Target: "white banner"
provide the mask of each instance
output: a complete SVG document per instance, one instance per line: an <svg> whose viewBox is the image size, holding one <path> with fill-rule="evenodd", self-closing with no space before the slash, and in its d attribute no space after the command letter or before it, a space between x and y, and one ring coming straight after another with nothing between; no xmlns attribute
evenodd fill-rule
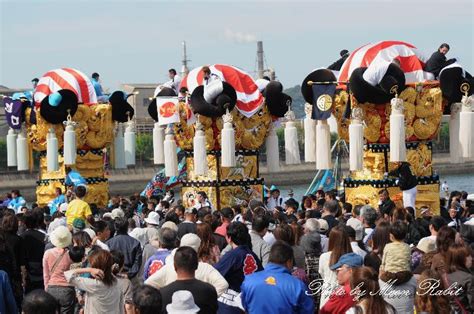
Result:
<svg viewBox="0 0 474 314"><path fill-rule="evenodd" d="M158 119L159 125L165 125L173 123L178 123L180 120L178 106L178 98L167 98L157 97L156 100L157 109L158 115Z"/></svg>

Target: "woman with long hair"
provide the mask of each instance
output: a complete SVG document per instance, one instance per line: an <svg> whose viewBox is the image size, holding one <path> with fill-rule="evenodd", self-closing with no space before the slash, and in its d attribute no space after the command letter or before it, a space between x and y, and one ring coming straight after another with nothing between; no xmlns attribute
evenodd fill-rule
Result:
<svg viewBox="0 0 474 314"><path fill-rule="evenodd" d="M300 269L304 270L305 264L305 255L303 249L298 245L296 245L296 238L297 236L292 226L285 223L281 223L273 232L276 240L282 241L286 243L292 247L294 254L294 266ZM299 242L299 236L298 238L298 244Z"/></svg>
<svg viewBox="0 0 474 314"><path fill-rule="evenodd" d="M321 294L320 308L322 308L333 291L338 287L337 276L336 272L331 270L330 266L336 264L342 255L353 252L351 246L349 236L344 225L339 225L331 229L329 235L328 252L321 254L319 262L319 273L323 280L323 288Z"/></svg>
<svg viewBox="0 0 474 314"><path fill-rule="evenodd" d="M395 309L390 304L385 301L379 292L380 288L378 281L378 275L372 268L366 266L358 268L353 268L351 280L350 282L351 290L354 294L355 301L357 302L355 307L353 307L346 312L346 314L361 314L366 313L389 314L395 314Z"/></svg>
<svg viewBox="0 0 474 314"><path fill-rule="evenodd" d="M450 298L452 308L458 313L474 313L474 276L470 269L472 268L472 253L468 246L458 244L454 244L448 248L446 259L446 263L449 267L447 269L447 280L449 285L456 284L456 286L461 288L460 293Z"/></svg>
<svg viewBox="0 0 474 314"><path fill-rule="evenodd" d="M66 271L64 274L67 281L78 289L85 291L86 296L85 299L84 314L114 313L124 314L124 297L115 277L112 272L113 260L112 255L107 251L100 249L96 249L89 255L88 260L91 268L82 268ZM80 274L90 274L92 278L79 277Z"/></svg>
<svg viewBox="0 0 474 314"><path fill-rule="evenodd" d="M428 268L423 271L418 279L417 292L415 298L415 305L417 313L422 314L443 314L450 313L450 308L449 301L448 297L442 294L443 290L440 277L438 273Z"/></svg>
<svg viewBox="0 0 474 314"><path fill-rule="evenodd" d="M377 225L372 235L371 244L371 251L365 256L364 261L364 265L370 267L378 273L381 265L383 254L384 249L386 244L390 243L390 234L389 230L390 224L385 221L380 221Z"/></svg>
<svg viewBox="0 0 474 314"><path fill-rule="evenodd" d="M220 252L219 248L215 243L212 233L212 229L210 225L206 223L197 224L197 234L201 240L200 246L198 250L198 257L201 262L208 263L212 265L216 264L220 258Z"/></svg>
<svg viewBox="0 0 474 314"><path fill-rule="evenodd" d="M447 259L447 253L450 246L454 245L456 236L456 232L451 228L447 226L444 226L439 229L436 239L437 253L433 257L431 267L432 270L436 271L440 276L444 287L446 290L449 286L446 276L448 269L446 261Z"/></svg>

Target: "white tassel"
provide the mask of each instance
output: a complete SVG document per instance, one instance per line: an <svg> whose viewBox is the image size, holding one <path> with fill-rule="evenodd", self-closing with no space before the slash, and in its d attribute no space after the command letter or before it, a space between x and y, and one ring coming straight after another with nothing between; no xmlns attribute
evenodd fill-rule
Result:
<svg viewBox="0 0 474 314"><path fill-rule="evenodd" d="M125 156L125 149L124 142L123 129L122 124L118 123L117 129L114 141L114 153L115 169L124 169L128 167L126 167Z"/></svg>
<svg viewBox="0 0 474 314"><path fill-rule="evenodd" d="M359 171L363 169L363 153L364 149L363 126L361 122L362 117L362 113L360 109L356 108L352 110L352 120L349 126L349 163L350 161L349 170L352 171Z"/></svg>
<svg viewBox="0 0 474 314"><path fill-rule="evenodd" d="M318 137L316 151L316 168L319 170L326 170L331 169L331 147L330 128L326 120L319 120L317 126L317 131Z"/></svg>
<svg viewBox="0 0 474 314"><path fill-rule="evenodd" d="M461 155L460 140L460 112L462 104L460 103L455 103L451 105L451 112L449 124L449 140L450 148L449 146L450 154L450 163L462 163L463 159Z"/></svg>
<svg viewBox="0 0 474 314"><path fill-rule="evenodd" d="M23 130L22 129L18 135L17 140L16 146L17 144L17 170L20 171L25 171L29 169L29 152L28 147L27 138L26 138Z"/></svg>
<svg viewBox="0 0 474 314"><path fill-rule="evenodd" d="M459 135L461 152L461 156L469 160L474 157L474 145L473 141L474 123L474 113L472 110L472 104L469 100L467 96L463 96L462 103L462 107L460 115L459 130L460 130Z"/></svg>
<svg viewBox="0 0 474 314"><path fill-rule="evenodd" d="M154 160L154 164L157 165L162 165L165 163L164 154L164 144L165 132L164 128L160 126L160 125L157 121L154 125L153 132L153 144Z"/></svg>
<svg viewBox="0 0 474 314"><path fill-rule="evenodd" d="M50 128L48 133L47 136L47 151L46 155L47 161L47 170L48 172L57 171L59 168L58 153L58 140L56 136L55 132L53 128Z"/></svg>
<svg viewBox="0 0 474 314"><path fill-rule="evenodd" d="M304 120L304 142L305 158L305 162L315 162L316 160L316 121L310 118L312 117L308 116L308 114Z"/></svg>
<svg viewBox="0 0 474 314"><path fill-rule="evenodd" d="M133 121L129 120L129 121L124 134L124 142L125 160L125 164L128 166L134 166L136 162L136 155L135 157L136 149L136 136Z"/></svg>
<svg viewBox="0 0 474 314"><path fill-rule="evenodd" d="M406 147L405 124L405 118L403 110L403 100L397 97L396 97L391 100L390 130L390 162L401 162L406 161Z"/></svg>
<svg viewBox="0 0 474 314"><path fill-rule="evenodd" d="M64 165L74 165L76 162L76 135L74 129L75 122L74 122L68 118L68 120L64 122L65 126L64 137L63 151L64 161Z"/></svg>
<svg viewBox="0 0 474 314"><path fill-rule="evenodd" d="M222 152L221 161L221 167L236 167L235 148L235 132L233 128L232 121L232 116L227 109L227 113L223 116L224 124L223 128L221 132L221 154Z"/></svg>
<svg viewBox="0 0 474 314"><path fill-rule="evenodd" d="M174 136L172 132L171 128L168 128L164 143L165 170L166 177L170 177L177 176L178 174L177 148Z"/></svg>
<svg viewBox="0 0 474 314"><path fill-rule="evenodd" d="M207 155L206 148L206 139L204 131L202 129L202 124L198 121L196 124L196 130L195 135L193 141L193 146L194 168L194 174L197 176L207 175L208 169Z"/></svg>
<svg viewBox="0 0 474 314"><path fill-rule="evenodd" d="M298 137L297 130L295 126L295 122L291 120L286 122L284 131L285 147L285 161L287 165L297 164L301 164L300 155L298 141Z"/></svg>
<svg viewBox="0 0 474 314"><path fill-rule="evenodd" d="M7 135L7 166L10 167L16 167L17 165L17 135L14 129L10 128Z"/></svg>
<svg viewBox="0 0 474 314"><path fill-rule="evenodd" d="M279 148L278 137L275 130L273 123L271 123L268 137L266 139L266 151L267 165L267 169L269 173L276 172L280 171L279 152Z"/></svg>

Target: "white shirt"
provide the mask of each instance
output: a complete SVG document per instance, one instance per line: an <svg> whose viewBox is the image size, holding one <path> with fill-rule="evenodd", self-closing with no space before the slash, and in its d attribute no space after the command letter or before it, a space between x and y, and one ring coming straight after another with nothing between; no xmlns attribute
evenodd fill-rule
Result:
<svg viewBox="0 0 474 314"><path fill-rule="evenodd" d="M267 231L267 232L263 238L264 241L270 245L273 245L276 241L276 239L272 232Z"/></svg>
<svg viewBox="0 0 474 314"><path fill-rule="evenodd" d="M321 240L321 244L322 252L324 253L328 251L328 244L329 240L327 236L323 234L320 234Z"/></svg>
<svg viewBox="0 0 474 314"><path fill-rule="evenodd" d="M283 206L283 199L280 195L277 199L270 197L267 202L267 208L271 211L273 211L276 206Z"/></svg>
<svg viewBox="0 0 474 314"><path fill-rule="evenodd" d="M331 256L331 251L321 254L319 262L319 272L324 283L324 286L321 292L320 308L322 308L329 298L332 292L339 286L337 280L337 276L336 272L331 270L329 264Z"/></svg>
<svg viewBox="0 0 474 314"><path fill-rule="evenodd" d="M375 86L379 84L386 73L388 68L391 63L392 62L386 61L382 61L378 62L372 62L367 69L363 74L363 79L368 83L373 86Z"/></svg>
<svg viewBox="0 0 474 314"><path fill-rule="evenodd" d="M366 251L362 250L359 246L357 242L351 242L351 245L353 252L362 257L362 259L364 259L367 253Z"/></svg>
<svg viewBox="0 0 474 314"><path fill-rule="evenodd" d="M110 250L107 244L104 243L98 239L97 239L95 244L101 248L102 249L107 251L111 251Z"/></svg>
<svg viewBox="0 0 474 314"><path fill-rule="evenodd" d="M203 262L199 262L198 267L195 273L195 278L210 284L215 287L218 296L219 296L228 289L228 284L224 277L211 265ZM171 254L167 257L165 265L156 272L149 277L144 283L159 289L177 280L177 276L176 272L174 268L174 261L170 258Z"/></svg>

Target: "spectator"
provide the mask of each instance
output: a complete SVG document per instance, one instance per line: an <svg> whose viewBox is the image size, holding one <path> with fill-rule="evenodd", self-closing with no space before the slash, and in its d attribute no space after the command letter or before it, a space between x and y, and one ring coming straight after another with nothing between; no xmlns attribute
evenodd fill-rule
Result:
<svg viewBox="0 0 474 314"><path fill-rule="evenodd" d="M10 282L8 274L3 270L0 269L0 313L18 313L17 304L12 290L12 286Z"/></svg>
<svg viewBox="0 0 474 314"><path fill-rule="evenodd" d="M221 210L221 220L222 224L216 229L216 233L222 235L222 236L226 236L227 232L227 228L230 224L232 221L234 213L233 212L231 208L227 207L226 207Z"/></svg>
<svg viewBox="0 0 474 314"><path fill-rule="evenodd" d="M22 307L23 314L57 314L59 310L59 305L56 299L52 296L43 290L39 289L34 291L33 291L25 296Z"/></svg>
<svg viewBox="0 0 474 314"><path fill-rule="evenodd" d="M166 264L166 258L171 254L171 250L176 247L177 236L177 232L171 229L167 228L161 228L158 233L158 237L159 247L156 251L145 263L143 277L144 281L145 280L161 268Z"/></svg>
<svg viewBox="0 0 474 314"><path fill-rule="evenodd" d="M390 236L389 227L390 227L389 223L385 221L381 221L377 226L374 231L372 235L370 243L371 243L371 250L364 259L364 266L372 267L378 274L381 263L384 249L387 243L390 243Z"/></svg>
<svg viewBox="0 0 474 314"><path fill-rule="evenodd" d="M67 224L72 227L74 220L78 218L84 221L88 221L90 224L94 224L94 220L89 204L82 200L86 194L86 187L79 184L75 189L76 198L68 204L68 207L66 212Z"/></svg>
<svg viewBox="0 0 474 314"><path fill-rule="evenodd" d="M271 246L264 241L263 237L267 232L269 224L269 220L267 216L263 215L258 215L253 218L252 223L252 231L251 229L250 234L252 245L252 249L253 251L261 261L264 268L268 262Z"/></svg>
<svg viewBox="0 0 474 314"><path fill-rule="evenodd" d="M339 260L329 268L337 273L337 283L341 286L331 294L327 301L322 306L319 313L321 314L338 313L344 313L356 304L355 303L351 294L351 279L354 269L362 266L363 262L361 257L354 253L348 253L340 256Z"/></svg>
<svg viewBox="0 0 474 314"><path fill-rule="evenodd" d="M108 225L105 221L101 220L97 221L93 224L93 229L96 234L96 238L92 239L92 243L98 246L102 249L109 251L110 250L108 246L105 242L110 238L111 231Z"/></svg>
<svg viewBox="0 0 474 314"><path fill-rule="evenodd" d="M299 245L295 245L295 235L292 229L289 225L285 223L281 223L274 231L275 239L285 242L290 245L293 249L295 259L294 263L295 267L304 270L304 266L305 254L303 250Z"/></svg>
<svg viewBox="0 0 474 314"><path fill-rule="evenodd" d="M474 276L471 271L472 265L472 254L466 245L454 244L448 248L446 261L449 266L448 269L447 280L449 285L456 284L456 288L462 288L458 290L460 293L455 295L451 300L451 307L458 313L474 313Z"/></svg>
<svg viewBox="0 0 474 314"><path fill-rule="evenodd" d="M365 250L360 247L359 243L362 240L363 228L362 224L359 221L359 225L355 225L356 228L358 228L358 231L355 231L354 227L347 225L346 226L346 231L350 239L350 241L351 247L353 252L359 255L364 259L367 253Z"/></svg>
<svg viewBox="0 0 474 314"><path fill-rule="evenodd" d="M418 313L443 314L450 313L451 309L448 296L443 294L444 290L440 284L432 285L434 284L426 284L432 282L436 282L440 283L441 279L438 273L428 268L422 272L418 281L418 285L415 300L415 306L417 314Z"/></svg>
<svg viewBox="0 0 474 314"><path fill-rule="evenodd" d="M72 242L72 236L68 228L64 226L59 226L54 230L50 236L50 240L54 247L45 252L43 258L43 274L45 290L57 300L60 306L60 313L73 314L76 302L75 288L70 284L69 284L64 275L64 272L70 269L70 267L73 262L68 253L68 246L70 246Z"/></svg>
<svg viewBox="0 0 474 314"><path fill-rule="evenodd" d="M192 233L196 234L196 229L197 209L195 208L189 208L185 210L185 215L184 213L185 220L178 225L178 238L182 238L185 234Z"/></svg>
<svg viewBox="0 0 474 314"><path fill-rule="evenodd" d="M139 241L133 238L127 234L128 230L128 222L126 218L119 218L121 217L115 219L115 223L116 235L107 242L107 244L111 250L117 250L123 253L125 258L124 269L128 273L128 278L131 280L136 277L139 271L142 261L142 251L141 246Z"/></svg>
<svg viewBox="0 0 474 314"><path fill-rule="evenodd" d="M240 301L235 298L241 291L241 286L245 276L253 273L262 270L263 268L259 259L253 252L251 248L251 240L246 226L243 223L235 222L230 224L227 230L227 237L232 250L225 254L218 263L214 266L229 283L229 288L219 298L219 312L224 311L228 313L240 313L239 307L241 307Z"/></svg>
<svg viewBox="0 0 474 314"><path fill-rule="evenodd" d="M171 303L173 294L177 291L185 290L191 292L191 293L196 304L203 313L217 313L217 293L215 288L209 284L195 278L195 272L198 267L198 257L196 251L189 247L180 247L176 252L174 256L174 265L177 275L176 281L160 289L162 297L162 312L166 312L166 306Z"/></svg>
<svg viewBox="0 0 474 314"><path fill-rule="evenodd" d="M121 289L112 273L113 260L110 252L100 249L93 252L88 258L91 268L82 268L66 271L64 275L67 281L73 285L78 289L85 291L86 296L85 298L84 313L113 313L124 314L124 298ZM80 274L90 274L92 278L81 277Z"/></svg>
<svg viewBox="0 0 474 314"><path fill-rule="evenodd" d="M333 265L336 265L342 256L349 253L352 253L352 249L350 244L350 240L344 226L336 226L331 231L329 235L329 251L325 253L321 254L319 262L319 273L323 280L324 288L321 295L320 309L324 306L332 292L338 288L338 284L337 273L333 269Z"/></svg>
<svg viewBox="0 0 474 314"><path fill-rule="evenodd" d="M349 309L345 314L366 313L395 314L395 309L383 299L379 292L381 291L378 282L378 275L371 267L361 267L352 269L352 276L350 282L350 286L355 295L354 298L356 299L357 305Z"/></svg>
<svg viewBox="0 0 474 314"><path fill-rule="evenodd" d="M113 260L112 273L115 277L117 279L117 283L122 293L124 299L125 309L125 313L129 314L133 314L133 298L132 285L126 273L123 273L124 259L124 255L120 252L115 250L110 252Z"/></svg>
<svg viewBox="0 0 474 314"><path fill-rule="evenodd" d="M335 217L338 211L338 205L337 201L333 200L328 200L330 201L326 201L323 207L322 218L323 219L327 221L329 227L328 231L330 232L332 228L336 226L338 223L337 219Z"/></svg>
<svg viewBox="0 0 474 314"><path fill-rule="evenodd" d="M431 269L437 272L441 278L443 286L446 290L450 286L446 277L449 266L448 267L446 263L447 257L447 253L450 246L454 245L455 241L456 233L453 229L447 226L442 226L439 231L436 239L437 253L433 257L432 262Z"/></svg>
<svg viewBox="0 0 474 314"><path fill-rule="evenodd" d="M316 285L321 281L321 277L319 273L319 264L320 256L322 253L321 237L319 233L319 221L315 218L311 218L306 221L304 228L305 233L301 239L300 243L303 250L305 254L305 271L307 279L309 283L309 287ZM315 305L318 306L319 305L320 293L312 293L313 300Z"/></svg>
<svg viewBox="0 0 474 314"><path fill-rule="evenodd" d="M158 234L159 227L160 223L160 217L158 213L152 210L144 220L146 224L146 228L137 228L133 229L133 231L129 233L130 236L138 240L143 248L147 244L149 243L150 239Z"/></svg>
<svg viewBox="0 0 474 314"><path fill-rule="evenodd" d="M200 246L198 250L198 255L199 261L207 263L213 265L219 261L220 257L220 251L218 247L214 242L214 239L212 235L212 230L209 224L205 223L200 223L202 224L197 224L197 234L201 240Z"/></svg>
<svg viewBox="0 0 474 314"><path fill-rule="evenodd" d="M218 295L222 294L228 288L228 284L222 275L214 267L207 263L199 262L195 275L196 279L206 282L215 287ZM177 277L174 265L174 255L177 250L174 250L167 259L165 265L147 279L144 283L159 289L175 281ZM180 246L188 246L193 248L197 253L201 242L200 238L195 234L190 233L185 235L181 240Z"/></svg>
<svg viewBox="0 0 474 314"><path fill-rule="evenodd" d="M360 216L362 223L364 227L364 236L363 241L366 246L368 242L371 237L373 231L375 227L375 222L377 218L377 214L374 208L369 205L364 205L360 210Z"/></svg>
<svg viewBox="0 0 474 314"><path fill-rule="evenodd" d="M310 297L306 293L306 285L300 280L295 278L290 274L293 267L293 250L289 245L283 242L277 241L272 247L270 252L269 263L263 271L246 276L242 286L242 295L241 295L243 306L248 313L312 313L314 310L314 305ZM267 302L267 296L278 294L278 297L272 302Z"/></svg>
<svg viewBox="0 0 474 314"><path fill-rule="evenodd" d="M45 233L37 230L38 224L37 218L33 211L27 211L24 215L24 222L27 229L21 236L23 239L24 258L25 258L26 271L25 294L26 294L36 289L44 289L42 262L45 246Z"/></svg>
<svg viewBox="0 0 474 314"><path fill-rule="evenodd" d="M160 313L162 308L162 300L161 295L159 290L147 285L141 285L134 290L133 297L133 303L135 311L135 314L153 314Z"/></svg>

